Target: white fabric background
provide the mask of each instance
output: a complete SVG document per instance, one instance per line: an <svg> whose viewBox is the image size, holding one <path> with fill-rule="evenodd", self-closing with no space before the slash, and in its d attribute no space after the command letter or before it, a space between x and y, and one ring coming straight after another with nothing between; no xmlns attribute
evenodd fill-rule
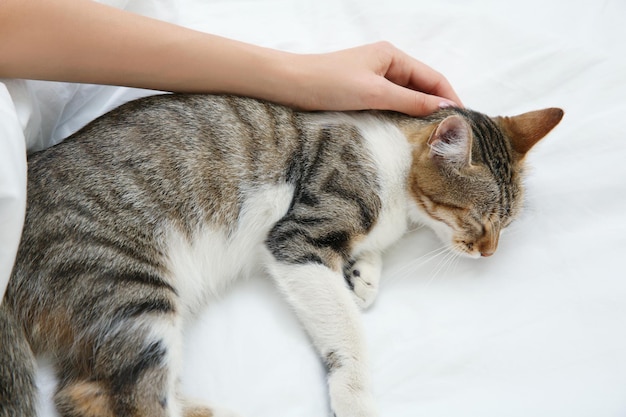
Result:
<svg viewBox="0 0 626 417"><path fill-rule="evenodd" d="M375 306L363 315L370 349L374 385L381 416L572 417L623 417L626 413L626 276L623 258L626 248L626 28L626 3L619 0L438 1L262 0L182 0L176 3L131 2L132 8L195 28L266 46L299 52L320 52L386 39L446 74L467 106L492 114L513 114L549 106L561 106L567 113L560 126L529 155L528 198L524 215L503 235L498 253L487 260L451 260L431 253L441 245L430 231L423 229L410 234L387 254L381 293ZM216 300L188 332L182 381L185 392L240 412L244 416L324 416L328 411L322 367L293 316L267 280L260 276L236 285L222 300ZM5 190L21 189L24 179L4 173L19 160L22 139L11 102L1 95L2 138L0 156L0 213L17 213ZM144 92L86 87L66 106L62 126L78 126L115 105ZM39 381L43 393L42 416L55 416L48 401L55 385L50 368L43 363ZM2 251L15 245L15 237L2 226Z"/></svg>

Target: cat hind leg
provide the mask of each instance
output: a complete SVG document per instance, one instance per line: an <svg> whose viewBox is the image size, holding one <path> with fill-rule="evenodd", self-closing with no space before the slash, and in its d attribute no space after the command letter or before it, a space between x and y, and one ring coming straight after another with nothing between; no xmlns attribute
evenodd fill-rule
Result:
<svg viewBox="0 0 626 417"><path fill-rule="evenodd" d="M62 417L113 417L122 416L145 417L179 417L183 415L176 391L181 353L181 339L180 328L175 315L170 312L165 314L147 314L105 321L91 327L93 333L83 335L80 348L70 352L59 362L60 384L54 399L58 411Z"/></svg>
<svg viewBox="0 0 626 417"><path fill-rule="evenodd" d="M68 357L61 369L61 384L55 396L55 403L60 415L64 417L115 417L122 416L145 417L240 417L231 411L217 407L210 407L181 397L178 390L178 371L180 367L180 339L179 326L170 318L144 318L140 325L125 326L123 331L118 330L102 338L89 367L92 371L87 374L74 368L82 361L75 361L76 357ZM81 376L77 377L79 371Z"/></svg>

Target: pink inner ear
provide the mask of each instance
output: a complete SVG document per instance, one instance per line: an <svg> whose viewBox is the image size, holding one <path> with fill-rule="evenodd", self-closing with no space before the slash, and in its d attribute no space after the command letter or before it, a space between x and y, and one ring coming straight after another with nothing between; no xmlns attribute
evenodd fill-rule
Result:
<svg viewBox="0 0 626 417"><path fill-rule="evenodd" d="M471 137L469 125L462 117L455 115L448 117L441 122L429 139L428 143L431 149L431 156L442 158L444 161L457 164L461 163L466 164L470 164L471 154Z"/></svg>

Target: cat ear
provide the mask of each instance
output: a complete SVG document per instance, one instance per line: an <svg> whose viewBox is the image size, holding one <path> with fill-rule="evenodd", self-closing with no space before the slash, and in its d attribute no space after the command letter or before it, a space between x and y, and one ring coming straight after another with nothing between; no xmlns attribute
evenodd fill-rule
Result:
<svg viewBox="0 0 626 417"><path fill-rule="evenodd" d="M537 142L548 134L561 120L564 114L563 110L559 108L549 108L541 110L528 112L517 116L509 117L501 117L497 119L507 135L510 139L513 149L523 157Z"/></svg>
<svg viewBox="0 0 626 417"><path fill-rule="evenodd" d="M469 165L471 162L471 153L472 143L471 128L465 120L461 116L455 115L451 115L442 121L432 133L427 143L430 147L430 152L431 156L443 159L446 162L458 165Z"/></svg>

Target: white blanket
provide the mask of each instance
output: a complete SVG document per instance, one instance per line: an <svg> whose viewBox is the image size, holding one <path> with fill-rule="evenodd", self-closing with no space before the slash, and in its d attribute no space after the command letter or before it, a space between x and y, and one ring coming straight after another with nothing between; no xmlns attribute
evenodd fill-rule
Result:
<svg viewBox="0 0 626 417"><path fill-rule="evenodd" d="M626 255L626 120L626 2L619 0L544 1L366 0L272 0L256 1L179 0L177 9L145 1L131 3L132 8L194 28L266 46L297 52L327 51L385 39L446 74L467 106L494 115L510 115L550 106L560 106L567 112L563 121L528 157L527 206L524 215L501 237L499 250L492 258L476 260L454 259L432 252L441 246L434 234L424 228L408 235L386 255L381 294L372 309L364 314L375 394L381 416L546 417L622 417L626 415L626 271L622 256ZM329 415L323 368L291 312L263 275L237 284L222 300L216 300L188 332L182 386L186 393L238 411L244 417L316 417ZM6 276L17 239L24 191L22 118L4 90L0 89L0 273ZM66 86L74 97L48 124L58 129L44 134L60 137L117 104L147 92L123 89ZM41 416L56 416L50 402L55 382L50 368L44 363L38 380L43 394Z"/></svg>

